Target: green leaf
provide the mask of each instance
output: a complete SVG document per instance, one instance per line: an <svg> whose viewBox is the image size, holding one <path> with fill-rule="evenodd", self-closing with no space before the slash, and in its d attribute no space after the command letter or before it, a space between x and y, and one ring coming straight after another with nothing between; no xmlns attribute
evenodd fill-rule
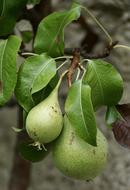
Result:
<svg viewBox="0 0 130 190"><path fill-rule="evenodd" d="M95 117L93 108L91 100L91 88L87 85L82 84L82 81L80 80L74 83L69 90L68 96L65 105L65 111L68 118L70 122L75 128L76 131L78 135L89 143L95 146L96 144L96 138L97 130Z"/></svg>
<svg viewBox="0 0 130 190"><path fill-rule="evenodd" d="M13 29L16 21L20 13L25 6L27 2L27 0L0 0L0 36L6 35L12 32Z"/></svg>
<svg viewBox="0 0 130 190"><path fill-rule="evenodd" d="M102 60L90 60L88 61L87 70L83 79L83 82L86 84L90 85L92 92L92 102L95 109L103 105L112 106L117 104L120 100L122 96L123 90L123 81L121 76L115 68L109 63Z"/></svg>
<svg viewBox="0 0 130 190"><path fill-rule="evenodd" d="M28 0L28 4L35 4L33 5L39 4L41 0Z"/></svg>
<svg viewBox="0 0 130 190"><path fill-rule="evenodd" d="M64 54L64 31L65 27L73 21L78 19L80 15L80 12L81 8L79 4L76 3L75 2L69 11L60 12L56 12L51 14L45 18L40 22L34 43L34 48L36 53L40 53L47 52L50 56L55 57L60 56Z"/></svg>
<svg viewBox="0 0 130 190"><path fill-rule="evenodd" d="M19 133L23 131L25 129L23 128L21 129L16 127L12 127L12 130L17 133Z"/></svg>
<svg viewBox="0 0 130 190"><path fill-rule="evenodd" d="M32 40L33 36L33 32L31 31L22 31L21 33L23 42L26 43L28 43Z"/></svg>
<svg viewBox="0 0 130 190"><path fill-rule="evenodd" d="M4 105L11 97L15 87L17 79L16 62L17 53L19 49L21 43L20 39L15 36L10 36L9 39L5 40L1 40L0 43L0 105Z"/></svg>
<svg viewBox="0 0 130 190"><path fill-rule="evenodd" d="M33 94L39 91L45 87L54 76L56 73L56 63L54 59L50 57L45 53L46 54L37 55L27 58L23 64L21 66L19 70L18 79L15 91L16 96L19 103L27 112L35 105L33 100L32 95Z"/></svg>
<svg viewBox="0 0 130 190"><path fill-rule="evenodd" d="M59 78L58 79L57 73L51 80L46 87L41 90L37 92L32 95L33 97L33 99L36 105L42 101L43 99L47 98L52 91L55 87L58 82Z"/></svg>
<svg viewBox="0 0 130 190"><path fill-rule="evenodd" d="M110 106L112 107L107 107L107 110L105 119L106 123L109 128L112 128L112 124L114 123L119 119L123 120L123 118L122 117L118 111L115 106Z"/></svg>
<svg viewBox="0 0 130 190"><path fill-rule="evenodd" d="M32 143L28 142L23 142L25 143L21 143L19 146L19 152L22 158L29 161L34 162L38 162L42 160L49 154L51 147L51 145L49 144L45 145L45 146L47 150L46 152L44 149L40 150L38 150L38 148L30 144Z"/></svg>

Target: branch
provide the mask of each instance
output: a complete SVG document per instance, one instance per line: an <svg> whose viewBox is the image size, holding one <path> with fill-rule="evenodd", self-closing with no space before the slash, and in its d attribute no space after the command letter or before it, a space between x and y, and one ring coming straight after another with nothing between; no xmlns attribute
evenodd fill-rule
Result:
<svg viewBox="0 0 130 190"><path fill-rule="evenodd" d="M80 49L76 48L73 50L73 56L70 67L69 68L67 75L68 82L68 86L71 87L73 74L74 74L75 70L79 65L80 59Z"/></svg>
<svg viewBox="0 0 130 190"><path fill-rule="evenodd" d="M11 175L9 182L9 186L8 189L11 190L27 190L29 185L30 179L30 173L31 167L31 163L22 159L19 154L18 151L18 147L21 142L27 139L26 134L22 133L19 133L17 136L15 148L14 158L13 160L13 164L12 168ZM23 126L23 115L22 110L23 109L19 108L18 124L18 128L22 128Z"/></svg>
<svg viewBox="0 0 130 190"><path fill-rule="evenodd" d="M109 56L115 45L116 46L118 42L119 41L114 41L114 43L113 41L111 45L109 44L102 52L98 52L93 54L89 54L81 51L81 56L82 56L86 59L95 59L104 58Z"/></svg>
<svg viewBox="0 0 130 190"><path fill-rule="evenodd" d="M100 52L92 53L87 53L83 51L81 51L83 50L79 48L75 48L79 50L81 56L85 59L96 59L108 57L113 49L115 48L113 47L117 47L116 46L118 42L119 41L114 41L110 46L110 44L106 46L104 50ZM72 48L66 48L65 50L65 54L71 55L74 53L71 53L75 50Z"/></svg>
<svg viewBox="0 0 130 190"><path fill-rule="evenodd" d="M79 23L83 30L85 30L86 34L84 38L81 43L82 51L84 50L89 53L89 51L90 53L98 41L99 40L99 36L97 34L93 29L94 28L91 28L88 24L87 22L86 24L86 20L82 14L78 20L78 24Z"/></svg>

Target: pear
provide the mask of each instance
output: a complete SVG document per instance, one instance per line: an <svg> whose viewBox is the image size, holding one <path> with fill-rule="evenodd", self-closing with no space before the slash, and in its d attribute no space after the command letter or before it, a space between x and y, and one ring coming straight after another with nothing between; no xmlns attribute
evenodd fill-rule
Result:
<svg viewBox="0 0 130 190"><path fill-rule="evenodd" d="M48 97L33 108L31 110L28 114L26 121L26 129L29 136L33 139L36 144L36 145L49 143L50 142L57 138L61 132L63 125L63 118L62 114L58 100L58 88L60 84L60 81L58 84Z"/></svg>
<svg viewBox="0 0 130 190"><path fill-rule="evenodd" d="M65 115L64 122L64 128L60 136L56 141L53 148L53 156L54 162L57 168L65 175L72 178L82 180L91 180L101 173L107 162L107 155L108 153L107 142L104 136L100 131L98 128L97 133L97 146L93 146L89 144L78 136L75 132L74 128L70 123L67 117Z"/></svg>

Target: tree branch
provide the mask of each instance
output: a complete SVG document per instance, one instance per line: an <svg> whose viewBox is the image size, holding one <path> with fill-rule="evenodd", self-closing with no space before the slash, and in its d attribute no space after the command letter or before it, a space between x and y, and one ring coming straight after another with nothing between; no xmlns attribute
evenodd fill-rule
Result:
<svg viewBox="0 0 130 190"><path fill-rule="evenodd" d="M9 185L8 189L11 190L27 190L29 185L30 179L31 163L22 159L19 154L18 152L18 148L19 144L27 138L26 134L22 133L18 133L16 141L14 157L13 159L13 163ZM23 115L21 107L20 109L19 107L18 124L18 128L22 128L23 126Z"/></svg>
<svg viewBox="0 0 130 190"><path fill-rule="evenodd" d="M68 86L71 87L72 82L72 78L76 68L79 66L80 58L80 49L76 48L73 50L73 56L70 67L69 66L69 70L67 74Z"/></svg>

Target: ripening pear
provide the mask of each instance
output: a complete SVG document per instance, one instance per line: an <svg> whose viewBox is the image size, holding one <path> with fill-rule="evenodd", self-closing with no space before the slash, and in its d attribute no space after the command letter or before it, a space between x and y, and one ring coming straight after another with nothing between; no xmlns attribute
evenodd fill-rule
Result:
<svg viewBox="0 0 130 190"><path fill-rule="evenodd" d="M101 173L106 164L107 160L108 149L107 146L107 142L105 138L98 128L97 133L97 146L93 146L89 144L78 136L75 132L73 127L71 125L67 117L65 115L64 122L64 128L59 138L57 139L53 148L53 156L54 162L57 168L65 175L72 178L82 180L91 180Z"/></svg>
<svg viewBox="0 0 130 190"><path fill-rule="evenodd" d="M57 138L61 132L63 125L63 118L62 114L58 100L58 92L59 82L58 84L48 97L37 105L31 109L31 110L28 114L26 121L26 129L28 134L34 141L35 142L41 144L49 143L50 142Z"/></svg>

